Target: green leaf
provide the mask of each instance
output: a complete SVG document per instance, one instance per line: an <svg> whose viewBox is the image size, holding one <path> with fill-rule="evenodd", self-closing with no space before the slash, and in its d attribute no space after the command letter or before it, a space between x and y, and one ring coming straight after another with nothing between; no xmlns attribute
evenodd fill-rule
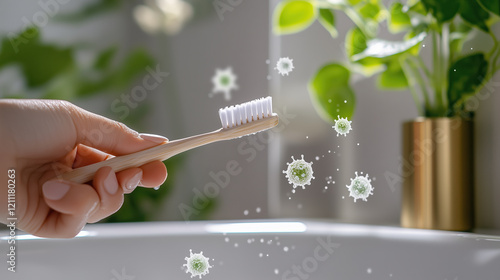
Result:
<svg viewBox="0 0 500 280"><path fill-rule="evenodd" d="M453 109L456 102L464 98L466 98L476 93L476 91L483 81L487 71L488 63L485 59L483 53L477 53L462 58L454 62L450 67L448 72L449 86L447 93L451 109Z"/></svg>
<svg viewBox="0 0 500 280"><path fill-rule="evenodd" d="M450 20L457 14L459 7L457 0L421 0L427 11L429 11L436 18L439 23L443 23ZM476 1L474 0L465 0L468 1Z"/></svg>
<svg viewBox="0 0 500 280"><path fill-rule="evenodd" d="M347 0L348 3L353 6L358 4L363 0Z"/></svg>
<svg viewBox="0 0 500 280"><path fill-rule="evenodd" d="M359 8L359 12L362 17L366 19L370 19L376 21L378 21L379 16L381 9L378 3L368 2Z"/></svg>
<svg viewBox="0 0 500 280"><path fill-rule="evenodd" d="M496 0L478 0L479 3L485 8L491 12L499 16L500 16L500 1Z"/></svg>
<svg viewBox="0 0 500 280"><path fill-rule="evenodd" d="M290 1L285 1L278 4L274 11L273 21L274 31L279 34L286 34L295 33L303 30L313 23L316 18L316 10L314 6L311 2L307 1L289 0Z"/></svg>
<svg viewBox="0 0 500 280"><path fill-rule="evenodd" d="M450 44L450 54L452 54L461 53L463 46L463 45L471 36L471 32L472 28L471 25L467 24L463 22L453 25L454 29L450 29L450 34L449 38Z"/></svg>
<svg viewBox="0 0 500 280"><path fill-rule="evenodd" d="M405 7L400 3L396 2L391 6L390 11L390 18L388 28L389 26L390 31L395 33L403 31L408 29L411 28L411 20L409 15L403 11L403 7Z"/></svg>
<svg viewBox="0 0 500 280"><path fill-rule="evenodd" d="M367 41L366 37L361 30L357 27L354 28L350 30L349 30L347 34L346 35L345 46L348 57L351 57L364 51L367 47Z"/></svg>
<svg viewBox="0 0 500 280"><path fill-rule="evenodd" d="M426 9L424 5L421 1L413 1L413 3L408 3L409 7L409 13L417 14L422 15L426 15L427 13Z"/></svg>
<svg viewBox="0 0 500 280"><path fill-rule="evenodd" d="M378 86L383 89L401 89L408 88L409 84L407 79L400 64L398 59L393 59L386 64L387 67L385 71L380 74L377 81Z"/></svg>
<svg viewBox="0 0 500 280"><path fill-rule="evenodd" d="M486 23L489 18L489 13L485 10L474 0L459 0L460 8L459 13L462 18L465 21L477 27L486 32L489 32L489 28Z"/></svg>
<svg viewBox="0 0 500 280"><path fill-rule="evenodd" d="M328 9L319 9L319 15L318 20L331 35L333 38L337 37L338 33L335 27L335 20L334 15L332 10Z"/></svg>
<svg viewBox="0 0 500 280"><path fill-rule="evenodd" d="M350 71L345 67L335 63L322 66L309 82L309 91L317 112L319 112L320 116L326 120L333 123L338 116L350 119L352 118L354 111L356 102L354 93L349 85Z"/></svg>
<svg viewBox="0 0 500 280"><path fill-rule="evenodd" d="M29 87L37 87L45 84L58 75L73 68L75 65L72 49L60 47L44 43L40 41L40 34L36 28L29 28L15 37L6 38L2 41L0 55L0 67L11 64L18 64L21 68L24 76Z"/></svg>
<svg viewBox="0 0 500 280"><path fill-rule="evenodd" d="M416 46L421 43L426 37L427 33L423 32L414 37L404 41L390 41L375 39L370 40L367 44L367 48L363 51L352 56L351 59L354 61L358 61L365 58L369 57L378 58L387 58L399 54L401 54L412 49L415 45Z"/></svg>
<svg viewBox="0 0 500 280"><path fill-rule="evenodd" d="M94 68L98 70L105 70L109 68L112 61L115 56L115 55L118 50L116 47L111 47L109 48L104 50L99 54L98 55L94 63Z"/></svg>

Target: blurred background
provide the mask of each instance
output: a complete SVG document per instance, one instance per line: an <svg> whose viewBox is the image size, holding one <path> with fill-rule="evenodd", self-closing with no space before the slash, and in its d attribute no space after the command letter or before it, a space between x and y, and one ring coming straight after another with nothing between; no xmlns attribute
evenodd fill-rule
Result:
<svg viewBox="0 0 500 280"><path fill-rule="evenodd" d="M325 29L315 22L306 32L292 35L278 36L272 32L271 19L273 10L279 1L219 0L212 1L190 0L127 1L121 0L85 1L81 0L49 0L45 1L4 1L0 3L0 98L47 98L68 100L85 109L122 122L140 132L161 134L172 140L214 130L220 127L218 109L268 95L273 96L275 111L281 115L281 125L273 131L225 142L216 143L187 152L165 161L170 176L160 190L138 189L128 196L121 210L105 221L112 222L167 220L293 218L300 217L330 219L343 222L398 225L401 196L400 184L388 180L388 174L398 174L401 162L401 124L416 117L418 113L408 91L378 91L373 80L354 76L351 82L357 96L357 106L352 122L353 129L347 137L337 136L331 125L319 117L310 101L307 84L316 69L331 60L343 61L344 35L352 23L344 16L339 14L335 21L340 37L332 40ZM498 110L500 77L496 75L490 83L495 92L479 102L475 120L476 224L479 228L500 229L500 146L500 114ZM302 156L313 165L315 179L305 190L299 189L294 194L282 171L293 155L296 159ZM355 171L369 173L375 190L368 201L354 203L346 188ZM236 76L236 86L227 96L215 92L212 80L217 71L229 69ZM291 57L295 68L288 76L282 76L274 69L279 57ZM230 176L226 186L216 180L234 163L241 171L236 175ZM215 195L200 197L207 185L220 184ZM485 42L479 37L469 42L471 49L484 47ZM148 76L157 83L145 85L144 78Z"/></svg>

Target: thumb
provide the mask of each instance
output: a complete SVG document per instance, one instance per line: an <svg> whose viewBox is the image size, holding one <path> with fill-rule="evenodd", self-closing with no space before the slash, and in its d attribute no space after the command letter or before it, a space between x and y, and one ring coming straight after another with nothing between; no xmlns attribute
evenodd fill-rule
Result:
<svg viewBox="0 0 500 280"><path fill-rule="evenodd" d="M120 155L128 154L152 147L169 140L162 136L150 134L140 134L121 123L84 110L76 106L73 106L71 114L77 135L76 142L98 149L107 153L119 156Z"/></svg>

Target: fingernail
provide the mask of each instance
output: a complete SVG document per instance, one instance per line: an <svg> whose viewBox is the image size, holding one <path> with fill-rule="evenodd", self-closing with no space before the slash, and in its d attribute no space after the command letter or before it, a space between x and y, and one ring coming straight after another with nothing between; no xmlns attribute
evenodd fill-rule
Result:
<svg viewBox="0 0 500 280"><path fill-rule="evenodd" d="M139 173L134 176L127 182L125 186L128 190L132 190L136 188L137 187L139 183L142 178L142 171L139 172Z"/></svg>
<svg viewBox="0 0 500 280"><path fill-rule="evenodd" d="M108 175L106 179L104 181L104 185L107 192L112 195L116 193L118 188L118 183L115 175L113 171L111 170Z"/></svg>
<svg viewBox="0 0 500 280"><path fill-rule="evenodd" d="M42 188L44 196L49 199L52 200L59 200L68 192L70 187L68 184L59 181L53 180L55 181L49 181L45 182Z"/></svg>
<svg viewBox="0 0 500 280"><path fill-rule="evenodd" d="M140 136L139 137L147 141L148 141L159 144L164 142L168 141L168 138L158 135L152 134L142 133L138 135Z"/></svg>

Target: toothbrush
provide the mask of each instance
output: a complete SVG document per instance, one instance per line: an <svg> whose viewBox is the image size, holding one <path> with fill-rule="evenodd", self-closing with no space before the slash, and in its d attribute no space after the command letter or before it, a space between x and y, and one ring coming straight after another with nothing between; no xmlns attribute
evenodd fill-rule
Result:
<svg viewBox="0 0 500 280"><path fill-rule="evenodd" d="M272 112L272 97L265 97L241 104L220 109L219 114L222 125L220 129L207 133L167 142L160 145L127 155L119 156L97 163L75 169L66 173L61 174L59 178L79 183L83 183L91 181L98 169L104 166L109 166L116 172L132 167L140 166L149 162L157 160L163 161L173 156L183 152L200 146L219 141L232 139L259 132L276 126L279 122L277 114Z"/></svg>

